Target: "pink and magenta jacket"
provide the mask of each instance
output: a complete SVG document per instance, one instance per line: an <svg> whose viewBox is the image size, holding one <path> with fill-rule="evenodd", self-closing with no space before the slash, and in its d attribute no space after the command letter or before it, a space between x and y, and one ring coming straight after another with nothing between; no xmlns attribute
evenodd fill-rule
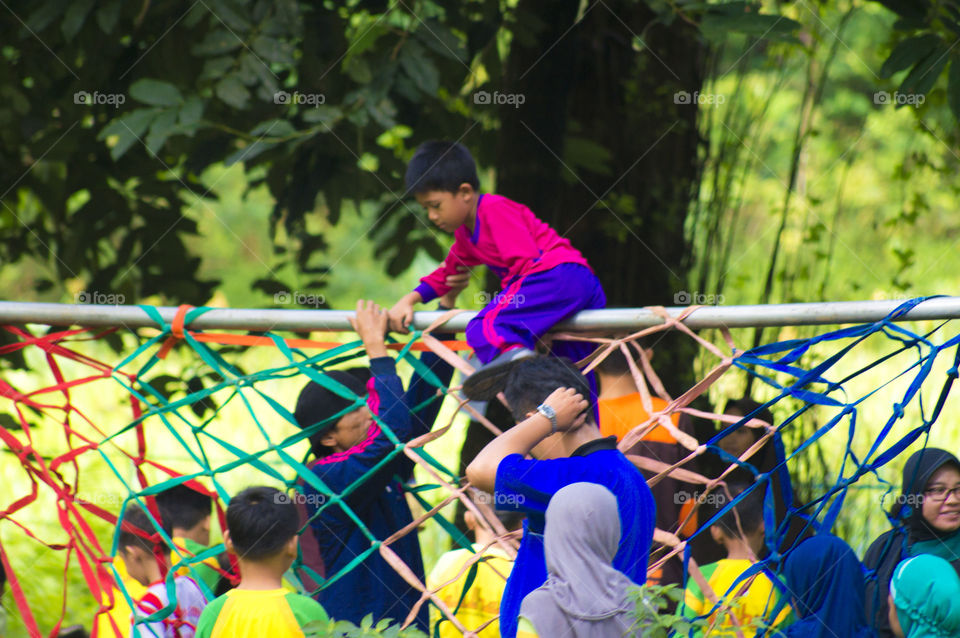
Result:
<svg viewBox="0 0 960 638"><path fill-rule="evenodd" d="M454 232L455 241L442 267L422 278L417 290L425 303L451 290L444 283L447 276L455 274L458 264L469 267L485 264L501 278L501 286L505 289L516 277L549 270L563 263L575 263L590 267L582 254L572 246L569 240L560 236L554 229L536 217L530 209L505 197L493 194L483 194L478 201L476 223L472 234L464 224Z"/></svg>

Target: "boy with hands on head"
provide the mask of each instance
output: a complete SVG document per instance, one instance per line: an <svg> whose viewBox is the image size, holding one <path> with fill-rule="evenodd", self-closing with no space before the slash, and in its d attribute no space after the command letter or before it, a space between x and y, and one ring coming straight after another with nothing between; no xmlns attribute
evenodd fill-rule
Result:
<svg viewBox="0 0 960 638"><path fill-rule="evenodd" d="M523 512L528 517L515 564L505 588L501 604L500 628L503 638L514 638L522 599L546 581L547 575L543 541L546 509L552 495L567 485L580 482L596 483L608 489L617 500L622 533L612 566L639 585L644 583L654 528L655 507L651 493L639 471L616 447L616 437L601 437L585 397L590 395L587 379L568 361L553 356L523 359L511 368L502 387L493 389L503 392L517 424L489 443L466 469L467 477L473 486L493 493L498 508Z"/></svg>

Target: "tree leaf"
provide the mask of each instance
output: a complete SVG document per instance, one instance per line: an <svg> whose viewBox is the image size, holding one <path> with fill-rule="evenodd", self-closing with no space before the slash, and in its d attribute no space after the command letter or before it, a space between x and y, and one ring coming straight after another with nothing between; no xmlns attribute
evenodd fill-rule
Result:
<svg viewBox="0 0 960 638"><path fill-rule="evenodd" d="M66 41L72 41L83 25L86 18L94 4L94 0L72 0L67 10L61 23L61 31Z"/></svg>
<svg viewBox="0 0 960 638"><path fill-rule="evenodd" d="M924 21L930 6L929 0L875 0L903 18L914 21Z"/></svg>
<svg viewBox="0 0 960 638"><path fill-rule="evenodd" d="M148 151L153 155L158 155L168 137L174 133L176 128L176 122L178 111L173 109L169 109L161 112L153 121L150 127L150 131L145 140Z"/></svg>
<svg viewBox="0 0 960 638"><path fill-rule="evenodd" d="M122 116L111 121L98 135L98 139L104 140L115 135L117 139L110 150L111 158L115 161L124 155L133 144L140 141L150 124L160 111L152 108L142 108L127 113Z"/></svg>
<svg viewBox="0 0 960 638"><path fill-rule="evenodd" d="M399 60L401 66L405 72L423 92L431 96L435 94L439 85L439 72L431 60L425 55L422 48L414 42L410 42L401 49Z"/></svg>
<svg viewBox="0 0 960 638"><path fill-rule="evenodd" d="M305 122L312 123L324 123L331 126L343 118L343 112L337 107L322 105L303 111L300 115Z"/></svg>
<svg viewBox="0 0 960 638"><path fill-rule="evenodd" d="M211 57L223 55L241 47L243 43L236 35L225 29L219 29L208 32L202 40L191 48L191 53L198 56L205 57Z"/></svg>
<svg viewBox="0 0 960 638"><path fill-rule="evenodd" d="M213 79L218 78L226 74L235 64L235 59L231 56L223 56L206 59L201 77L202 79Z"/></svg>
<svg viewBox="0 0 960 638"><path fill-rule="evenodd" d="M22 425L19 420L14 419L10 414L4 413L0 413L0 427L8 431L17 431L22 430Z"/></svg>
<svg viewBox="0 0 960 638"><path fill-rule="evenodd" d="M289 292L291 288L283 282L277 280L266 278L262 278L255 281L250 285L253 289L260 290L269 295L276 295L279 293Z"/></svg>
<svg viewBox="0 0 960 638"><path fill-rule="evenodd" d="M277 39L261 35L254 39L251 45L254 52L268 62L273 62L285 64L294 64L295 60L292 54L292 47L288 44Z"/></svg>
<svg viewBox="0 0 960 638"><path fill-rule="evenodd" d="M925 95L929 92L949 61L948 49L944 44L940 44L927 56L913 67L899 88L901 94L917 96ZM905 104L898 101L898 106Z"/></svg>
<svg viewBox="0 0 960 638"><path fill-rule="evenodd" d="M728 5L713 5L717 8L704 14L700 26L702 32L711 40L723 39L731 32L740 33L760 38L796 40L795 33L802 27L800 23L785 16L758 13L745 3L732 3Z"/></svg>
<svg viewBox="0 0 960 638"><path fill-rule="evenodd" d="M397 124L394 118L397 112L394 104L388 98L384 98L375 103L367 103L366 107L366 111L370 114L373 119L385 129L391 128Z"/></svg>
<svg viewBox="0 0 960 638"><path fill-rule="evenodd" d="M181 127L193 127L200 122L204 107L204 103L202 99L196 96L192 96L185 101L179 112L179 123Z"/></svg>
<svg viewBox="0 0 960 638"><path fill-rule="evenodd" d="M251 30L252 26L250 22L237 10L226 0L207 0L210 4L209 10L213 14L217 21L224 24L231 30L246 32Z"/></svg>
<svg viewBox="0 0 960 638"><path fill-rule="evenodd" d="M372 79L372 73L368 64L363 58L357 57L350 57L344 63L344 69L349 77L357 83L362 85L369 84Z"/></svg>
<svg viewBox="0 0 960 638"><path fill-rule="evenodd" d="M45 29L57 18L61 15L67 3L57 0L49 0L28 16L26 23L27 27L30 31L39 32Z"/></svg>
<svg viewBox="0 0 960 638"><path fill-rule="evenodd" d="M257 140L236 150L224 159L224 165L228 167L238 162L246 162L251 160L262 153L271 149L279 145L275 142L270 142Z"/></svg>
<svg viewBox="0 0 960 638"><path fill-rule="evenodd" d="M960 122L960 54L955 53L951 58L950 68L948 74L947 101L956 119Z"/></svg>
<svg viewBox="0 0 960 638"><path fill-rule="evenodd" d="M887 78L900 71L911 67L930 54L937 46L943 44L938 35L928 33L923 35L915 36L905 39L896 45L889 56L880 69L880 77Z"/></svg>
<svg viewBox="0 0 960 638"><path fill-rule="evenodd" d="M250 93L240 80L236 77L231 75L222 79L216 86L216 94L222 101L231 106L238 109L244 109L249 101Z"/></svg>
<svg viewBox="0 0 960 638"><path fill-rule="evenodd" d="M463 41L444 25L434 20L427 20L415 32L415 36L427 47L439 54L446 57L463 62L468 58Z"/></svg>
<svg viewBox="0 0 960 638"><path fill-rule="evenodd" d="M98 25L105 34L111 34L115 28L119 17L121 6L120 0L111 0L103 5L97 10L96 17Z"/></svg>
<svg viewBox="0 0 960 638"><path fill-rule="evenodd" d="M156 106L174 106L182 103L182 97L178 88L169 82L153 79L146 78L134 82L130 87L130 95L135 99L143 103Z"/></svg>
<svg viewBox="0 0 960 638"><path fill-rule="evenodd" d="M250 135L254 136L275 137L285 137L296 133L296 129L289 121L281 119L272 119L259 124L250 131Z"/></svg>

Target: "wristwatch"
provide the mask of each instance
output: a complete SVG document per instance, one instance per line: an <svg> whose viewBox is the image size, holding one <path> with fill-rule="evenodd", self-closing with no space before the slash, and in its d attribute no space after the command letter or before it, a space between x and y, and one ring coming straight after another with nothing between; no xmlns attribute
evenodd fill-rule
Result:
<svg viewBox="0 0 960 638"><path fill-rule="evenodd" d="M550 406L544 403L537 407L537 412L547 418L548 418L551 424L551 434L556 433L557 431L557 419L555 410Z"/></svg>

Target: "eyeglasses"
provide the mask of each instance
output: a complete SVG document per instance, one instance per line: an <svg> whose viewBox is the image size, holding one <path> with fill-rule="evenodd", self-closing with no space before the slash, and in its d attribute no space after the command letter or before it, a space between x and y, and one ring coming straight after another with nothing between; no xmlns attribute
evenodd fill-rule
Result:
<svg viewBox="0 0 960 638"><path fill-rule="evenodd" d="M947 488L946 486L938 485L925 490L924 491L925 496L930 500L934 502L941 502L946 500L952 494L960 498L960 485L957 485L952 488Z"/></svg>

